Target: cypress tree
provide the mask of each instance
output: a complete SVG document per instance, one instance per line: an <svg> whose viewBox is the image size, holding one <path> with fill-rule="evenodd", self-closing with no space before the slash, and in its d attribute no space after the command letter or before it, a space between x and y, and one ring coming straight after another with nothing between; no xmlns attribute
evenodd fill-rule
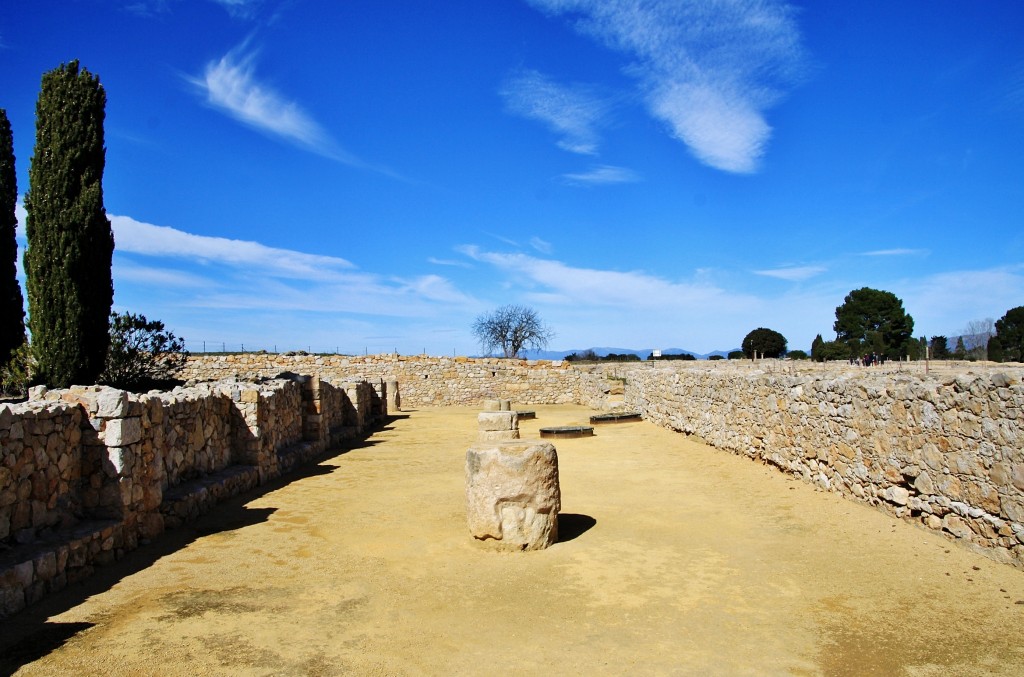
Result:
<svg viewBox="0 0 1024 677"><path fill-rule="evenodd" d="M812 343L811 350L811 359L818 362L824 362L824 357L823 352L825 343L821 334L817 334Z"/></svg>
<svg viewBox="0 0 1024 677"><path fill-rule="evenodd" d="M14 350L25 341L24 312L23 297L17 279L17 248L16 235L17 219L16 214L17 192L13 138L6 110L0 108L0 367L8 362Z"/></svg>
<svg viewBox="0 0 1024 677"><path fill-rule="evenodd" d="M29 307L29 327L37 366L34 381L56 387L94 383L103 369L109 342L109 316L113 298L111 263L114 244L111 227L103 205L102 178L105 163L104 124L106 96L98 77L81 68L76 60L44 74L36 110L36 143L30 167L30 187L25 199L28 247L24 257Z"/></svg>

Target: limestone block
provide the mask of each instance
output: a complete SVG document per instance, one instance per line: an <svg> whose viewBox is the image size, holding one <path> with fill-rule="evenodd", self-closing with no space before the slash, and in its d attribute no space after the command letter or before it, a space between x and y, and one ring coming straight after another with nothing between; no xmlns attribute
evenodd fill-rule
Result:
<svg viewBox="0 0 1024 677"><path fill-rule="evenodd" d="M519 429L513 430L478 431L478 440L481 442L491 442L509 440L515 440L520 438Z"/></svg>
<svg viewBox="0 0 1024 677"><path fill-rule="evenodd" d="M142 434L142 429L141 418L125 418L121 419L113 419L108 421L103 434L104 443L110 447L120 447L135 443L141 440Z"/></svg>
<svg viewBox="0 0 1024 677"><path fill-rule="evenodd" d="M110 447L107 451L108 458L118 475L126 475L131 473L134 466L134 454L131 448L119 447Z"/></svg>
<svg viewBox="0 0 1024 677"><path fill-rule="evenodd" d="M401 401L398 388L398 380L389 380L386 382L387 402L387 408L389 412L395 411L393 412L401 411Z"/></svg>
<svg viewBox="0 0 1024 677"><path fill-rule="evenodd" d="M894 486L890 486L885 489L883 496L889 502L902 506L907 505L909 498L909 492L906 488Z"/></svg>
<svg viewBox="0 0 1024 677"><path fill-rule="evenodd" d="M125 416L129 405L128 394L126 391L109 388L103 388L95 395L96 415L103 418L113 418Z"/></svg>
<svg viewBox="0 0 1024 677"><path fill-rule="evenodd" d="M494 399L486 399L483 403L483 410L487 412L500 411L500 400Z"/></svg>
<svg viewBox="0 0 1024 677"><path fill-rule="evenodd" d="M546 548L557 541L557 516L560 509L560 495L557 454L553 444L540 441L523 441L471 447L466 454L466 489L468 525L473 537L501 549L514 550L533 550Z"/></svg>
<svg viewBox="0 0 1024 677"><path fill-rule="evenodd" d="M486 411L478 414L478 429L481 431L495 431L518 430L518 419L517 412L507 411Z"/></svg>

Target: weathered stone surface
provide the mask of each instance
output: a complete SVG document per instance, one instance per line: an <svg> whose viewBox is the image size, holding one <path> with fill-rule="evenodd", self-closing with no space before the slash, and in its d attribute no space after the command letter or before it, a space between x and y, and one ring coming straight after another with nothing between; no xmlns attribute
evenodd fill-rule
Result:
<svg viewBox="0 0 1024 677"><path fill-rule="evenodd" d="M961 518L956 515L948 514L942 520L942 529L959 538L966 538L970 536L971 530Z"/></svg>
<svg viewBox="0 0 1024 677"><path fill-rule="evenodd" d="M105 418L117 418L127 415L129 403L128 393L126 391L109 388L103 388L95 396L96 415Z"/></svg>
<svg viewBox="0 0 1024 677"><path fill-rule="evenodd" d="M508 440L520 439L520 433L518 429L514 430L498 430L490 431L484 430L478 432L478 441L483 442L494 442Z"/></svg>
<svg viewBox="0 0 1024 677"><path fill-rule="evenodd" d="M627 380L625 404L642 412L646 420L699 437L716 447L769 463L823 489L868 502L898 518L912 520L988 549L1006 549L1016 566L1024 568L1024 550L1004 533L1010 524L1024 524L1024 431L1024 388L1019 370L969 374L924 374L837 366L800 368L784 373L719 365L713 368L679 367L613 369Z"/></svg>
<svg viewBox="0 0 1024 677"><path fill-rule="evenodd" d="M466 492L468 525L473 537L502 549L515 550L533 550L546 548L558 540L557 518L560 507L560 494L557 453L553 444L537 441L523 441L471 447L466 454Z"/></svg>
<svg viewBox="0 0 1024 677"><path fill-rule="evenodd" d="M349 382L342 388L320 378L263 380L254 384L206 384L167 393L136 395L100 386L77 386L65 390L39 391L40 399L0 408L0 553L12 546L30 546L32 559L0 576L0 618L18 607L17 599L28 603L87 575L95 564L114 560L143 540L157 537L171 521L164 514L164 492L178 492L177 504L188 505L188 513L178 524L212 508L218 502L281 474L283 468L306 462L346 437L357 436L384 419L384 392L376 394L370 382ZM115 524L94 538L76 530L98 522Z"/></svg>
<svg viewBox="0 0 1024 677"><path fill-rule="evenodd" d="M486 411L478 413L478 429L481 431L499 431L516 430L518 427L518 419L517 412L509 411Z"/></svg>
<svg viewBox="0 0 1024 677"><path fill-rule="evenodd" d="M902 487L891 486L886 488L883 495L886 501L902 506L907 505L909 497L909 491Z"/></svg>
<svg viewBox="0 0 1024 677"><path fill-rule="evenodd" d="M396 412L401 411L401 399L399 393L399 383L396 379L386 380L387 406L389 412Z"/></svg>
<svg viewBox="0 0 1024 677"><path fill-rule="evenodd" d="M114 419L107 421L103 436L104 441L107 446L114 447L121 447L136 443L142 439L142 423L140 418L123 418L121 419Z"/></svg>

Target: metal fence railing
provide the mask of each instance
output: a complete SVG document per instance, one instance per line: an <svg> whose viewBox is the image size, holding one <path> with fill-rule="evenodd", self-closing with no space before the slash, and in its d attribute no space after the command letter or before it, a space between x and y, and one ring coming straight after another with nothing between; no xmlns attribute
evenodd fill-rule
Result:
<svg viewBox="0 0 1024 677"><path fill-rule="evenodd" d="M312 343L300 344L279 344L256 341L237 342L211 339L184 339L186 350L192 354L221 354L262 353L275 354L298 353L325 355L343 355L347 356L381 354L429 355L440 356L440 352L428 352L426 348L414 351L400 351L395 345L377 344L366 344L359 346L337 344L329 345ZM473 354L473 351L453 349L442 354L451 356Z"/></svg>

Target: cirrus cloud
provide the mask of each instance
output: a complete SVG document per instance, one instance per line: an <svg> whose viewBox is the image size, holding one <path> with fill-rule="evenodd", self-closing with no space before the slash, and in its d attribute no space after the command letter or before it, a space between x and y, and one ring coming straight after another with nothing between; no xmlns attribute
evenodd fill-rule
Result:
<svg viewBox="0 0 1024 677"><path fill-rule="evenodd" d="M772 0L662 0L654 3L637 0L526 0L548 14L567 16L575 30L635 59L628 70L641 84L651 115L665 123L673 136L684 143L699 161L717 169L737 173L755 172L772 132L764 116L803 75L805 59L792 7Z"/></svg>
<svg viewBox="0 0 1024 677"><path fill-rule="evenodd" d="M606 113L607 104L582 85L568 86L562 85L536 70L525 70L514 75L506 81L500 92L510 112L545 123L550 129L561 137L557 143L561 149L578 154L593 155L597 153L598 139L597 127Z"/></svg>
<svg viewBox="0 0 1024 677"><path fill-rule="evenodd" d="M336 161L358 167L366 167L364 162L339 146L319 123L297 103L286 98L272 87L258 81L255 72L256 51L249 48L249 39L219 59L207 63L201 76L185 78L204 94L209 105L248 126L289 142L299 147Z"/></svg>

